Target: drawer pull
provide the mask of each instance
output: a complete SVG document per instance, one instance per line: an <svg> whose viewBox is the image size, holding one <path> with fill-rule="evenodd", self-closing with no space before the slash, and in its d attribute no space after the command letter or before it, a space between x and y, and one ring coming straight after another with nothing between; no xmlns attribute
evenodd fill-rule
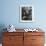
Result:
<svg viewBox="0 0 46 46"><path fill-rule="evenodd" d="M9 40L13 40L13 38L9 38Z"/></svg>
<svg viewBox="0 0 46 46"><path fill-rule="evenodd" d="M37 39L33 39L31 40L35 40Z"/></svg>
<svg viewBox="0 0 46 46"><path fill-rule="evenodd" d="M11 38L8 39L13 40Z"/></svg>

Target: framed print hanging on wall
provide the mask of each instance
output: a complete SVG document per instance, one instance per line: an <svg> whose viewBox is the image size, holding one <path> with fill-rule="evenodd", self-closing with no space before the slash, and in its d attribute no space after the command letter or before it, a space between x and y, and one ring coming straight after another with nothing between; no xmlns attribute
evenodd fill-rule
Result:
<svg viewBox="0 0 46 46"><path fill-rule="evenodd" d="M20 22L33 22L34 20L34 7L31 5L20 5Z"/></svg>

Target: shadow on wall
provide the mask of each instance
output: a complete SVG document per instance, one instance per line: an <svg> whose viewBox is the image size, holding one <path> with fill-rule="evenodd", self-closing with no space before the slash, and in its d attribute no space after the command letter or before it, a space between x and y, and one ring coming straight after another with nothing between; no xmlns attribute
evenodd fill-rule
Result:
<svg viewBox="0 0 46 46"><path fill-rule="evenodd" d="M0 43L2 43L2 38L3 34L1 34L7 30L5 30L3 29L7 27L3 24L0 24Z"/></svg>

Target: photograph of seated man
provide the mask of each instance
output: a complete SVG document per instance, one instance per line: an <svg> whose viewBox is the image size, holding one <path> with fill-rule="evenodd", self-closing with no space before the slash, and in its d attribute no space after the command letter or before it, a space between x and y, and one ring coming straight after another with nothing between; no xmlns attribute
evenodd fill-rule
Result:
<svg viewBox="0 0 46 46"><path fill-rule="evenodd" d="M22 20L32 20L32 7L22 7Z"/></svg>

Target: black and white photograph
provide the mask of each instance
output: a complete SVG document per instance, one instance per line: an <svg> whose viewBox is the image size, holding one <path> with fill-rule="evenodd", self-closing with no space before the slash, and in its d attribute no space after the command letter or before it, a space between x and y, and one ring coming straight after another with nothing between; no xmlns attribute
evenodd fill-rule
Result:
<svg viewBox="0 0 46 46"><path fill-rule="evenodd" d="M34 16L33 13L34 15L33 8L33 7L29 5L24 6L26 5L20 7L20 18L21 22L32 22L34 17Z"/></svg>

